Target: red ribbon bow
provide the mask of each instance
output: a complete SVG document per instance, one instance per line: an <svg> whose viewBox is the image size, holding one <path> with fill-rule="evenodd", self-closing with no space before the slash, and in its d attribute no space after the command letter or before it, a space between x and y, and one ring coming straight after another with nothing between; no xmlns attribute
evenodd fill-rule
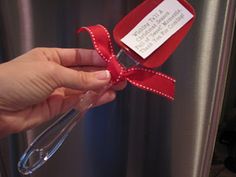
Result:
<svg viewBox="0 0 236 177"><path fill-rule="evenodd" d="M145 67L139 67L135 66L127 69L120 65L114 53L109 32L104 26L100 25L85 27L80 28L77 32L85 31L89 32L91 38L94 46L99 55L105 60L107 64L107 68L110 72L112 77L112 83L115 84L123 80L126 80L132 84L140 88L160 95L172 100L174 99L175 80L172 78L164 74Z"/></svg>

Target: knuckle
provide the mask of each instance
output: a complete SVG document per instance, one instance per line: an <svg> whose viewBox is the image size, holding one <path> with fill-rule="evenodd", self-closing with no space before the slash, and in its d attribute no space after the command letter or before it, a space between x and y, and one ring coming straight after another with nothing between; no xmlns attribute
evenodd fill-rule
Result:
<svg viewBox="0 0 236 177"><path fill-rule="evenodd" d="M55 73L59 72L58 69L57 64L52 62L45 62L45 68L46 68L48 73L51 75L51 74L55 74Z"/></svg>
<svg viewBox="0 0 236 177"><path fill-rule="evenodd" d="M78 82L80 85L81 89L86 89L84 88L89 87L90 84L88 74L84 72L79 72L79 82Z"/></svg>
<svg viewBox="0 0 236 177"><path fill-rule="evenodd" d="M57 64L56 64L52 62L47 62L49 63L45 64L46 72L47 73L46 76L50 82L50 84L62 85L60 84L62 84L61 81L62 83L60 76L61 73L59 72L61 72Z"/></svg>

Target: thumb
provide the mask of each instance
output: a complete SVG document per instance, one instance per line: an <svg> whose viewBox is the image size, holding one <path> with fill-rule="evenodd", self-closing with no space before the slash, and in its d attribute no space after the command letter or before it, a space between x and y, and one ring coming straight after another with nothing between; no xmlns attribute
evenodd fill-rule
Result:
<svg viewBox="0 0 236 177"><path fill-rule="evenodd" d="M107 70L96 71L92 72L78 71L68 68L61 66L59 66L54 77L59 85L60 86L74 89L85 90L93 90L98 89L108 84L111 78L110 72Z"/></svg>

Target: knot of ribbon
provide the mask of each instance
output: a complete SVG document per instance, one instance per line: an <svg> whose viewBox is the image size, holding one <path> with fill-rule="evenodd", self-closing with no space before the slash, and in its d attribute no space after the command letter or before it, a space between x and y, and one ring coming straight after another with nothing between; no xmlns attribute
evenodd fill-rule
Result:
<svg viewBox="0 0 236 177"><path fill-rule="evenodd" d="M108 31L104 26L100 25L94 25L96 26L82 27L78 29L78 33L84 31L88 32L92 40L94 47L98 53L107 64L107 68L111 74L111 80L112 84L116 84L121 81L126 80L133 85L142 89L165 97L171 100L175 99L174 98L175 80L172 78L164 74L145 67L135 66L128 68L123 67L118 61L114 53L110 35Z"/></svg>

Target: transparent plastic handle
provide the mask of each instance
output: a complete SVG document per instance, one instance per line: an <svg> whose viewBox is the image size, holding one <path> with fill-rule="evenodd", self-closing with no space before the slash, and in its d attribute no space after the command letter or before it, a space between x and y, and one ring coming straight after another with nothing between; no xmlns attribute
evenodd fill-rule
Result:
<svg viewBox="0 0 236 177"><path fill-rule="evenodd" d="M36 138L29 146L21 157L18 163L18 169L22 174L27 175L32 173L43 165L60 147L66 139L68 135L78 122L88 110L90 108L95 104L98 99L111 85L108 85L98 94L92 91L88 91L80 97L79 102L80 107L79 110L73 109L64 114L50 126L38 136Z"/></svg>
<svg viewBox="0 0 236 177"><path fill-rule="evenodd" d="M108 84L107 86L102 89L98 94L92 91L88 91L80 97L79 102L80 106L78 110L72 109L63 115L58 119L50 126L39 135L35 139L28 147L23 154L20 159L18 163L18 171L24 175L27 175L32 173L43 165L49 158L55 154L55 153L61 146L71 131L77 123L84 115L96 102L100 96L112 86L112 84ZM116 56L119 60L124 57L119 57L125 53L121 49ZM137 65L137 63L134 64Z"/></svg>

